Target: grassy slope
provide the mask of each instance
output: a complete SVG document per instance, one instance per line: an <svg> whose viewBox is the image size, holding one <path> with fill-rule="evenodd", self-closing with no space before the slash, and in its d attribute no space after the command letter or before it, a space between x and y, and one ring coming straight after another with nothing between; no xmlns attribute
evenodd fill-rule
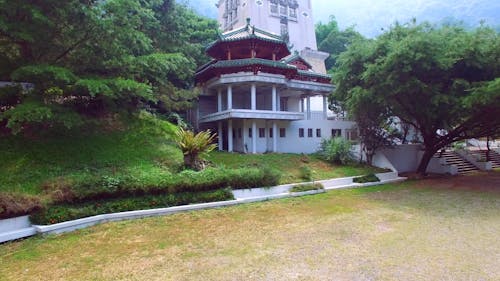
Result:
<svg viewBox="0 0 500 281"><path fill-rule="evenodd" d="M55 135L39 137L35 139L28 139L20 137L0 137L0 191L16 192L32 194L39 194L43 184L54 180L59 177L74 178L102 175L108 175L112 176L119 173L129 173L134 174L163 172L168 173L178 168L181 163L182 155L172 142L168 140L169 131L173 129L173 125L146 117L142 120L133 122L128 130L121 130L110 132L106 130L87 134L83 131L75 131L62 135Z"/></svg>
<svg viewBox="0 0 500 281"><path fill-rule="evenodd" d="M77 232L57 236L39 237L0 246L0 276L7 280L241 280L500 280L500 266L498 258L500 223L500 194L498 189L499 175L493 180L481 174L475 177L478 184L470 186L466 182L469 177L439 180L430 180L352 190L338 190L319 195L180 214L164 217L104 224ZM474 186L481 187L482 191L470 191Z"/></svg>
<svg viewBox="0 0 500 281"><path fill-rule="evenodd" d="M320 159L314 155L280 154L265 154L255 155L233 154L222 152L213 152L208 159L216 165L223 165L230 168L246 167L250 166L257 167L267 166L281 171L282 176L281 181L282 184L289 183L294 183L304 181L301 177L301 167L306 166L310 167L313 171L313 176L314 180L363 175L375 172L380 172L384 170L364 165L333 165Z"/></svg>
<svg viewBox="0 0 500 281"><path fill-rule="evenodd" d="M0 137L0 192L14 192L30 194L40 194L44 185L71 179L81 180L87 177L107 176L112 177L122 174L127 174L139 176L146 174L165 174L177 172L181 166L182 154L169 139L173 125L153 119L147 116L143 116L140 120L122 122L122 124L114 124L115 127L125 127L124 123L128 124L128 130L101 130L97 132L88 133L82 130L70 132L63 135L53 135L27 139L19 136L15 137ZM309 166L314 172L314 179L322 179L366 174L378 169L364 166L337 166L331 165L312 156L283 154L247 155L213 152L209 159L217 166L223 165L230 168L255 166L259 167L266 166L279 170L282 174L281 183L302 182L300 167Z"/></svg>

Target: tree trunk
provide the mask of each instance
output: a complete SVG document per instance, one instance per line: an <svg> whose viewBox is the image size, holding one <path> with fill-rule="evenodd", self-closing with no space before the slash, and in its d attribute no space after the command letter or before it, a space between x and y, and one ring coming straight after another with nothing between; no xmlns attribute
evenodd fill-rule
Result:
<svg viewBox="0 0 500 281"><path fill-rule="evenodd" d="M419 165L417 169L417 173L420 175L426 175L426 173L427 167L434 154L435 154L437 150L435 149L429 149L431 150L426 149L421 160Z"/></svg>
<svg viewBox="0 0 500 281"><path fill-rule="evenodd" d="M486 160L486 161L490 161L490 151L489 140L489 136L487 136L486 145L487 145Z"/></svg>

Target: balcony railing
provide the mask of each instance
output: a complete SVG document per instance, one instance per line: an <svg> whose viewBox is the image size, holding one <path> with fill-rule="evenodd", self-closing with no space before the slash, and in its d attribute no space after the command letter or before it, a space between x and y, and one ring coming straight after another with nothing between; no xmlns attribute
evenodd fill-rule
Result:
<svg viewBox="0 0 500 281"><path fill-rule="evenodd" d="M277 111L257 110L237 109L234 109L210 114L204 116L200 118L200 122L204 123L218 121L228 119L258 119L281 120L286 120L290 121L301 120L305 119L305 113L301 112L291 112Z"/></svg>

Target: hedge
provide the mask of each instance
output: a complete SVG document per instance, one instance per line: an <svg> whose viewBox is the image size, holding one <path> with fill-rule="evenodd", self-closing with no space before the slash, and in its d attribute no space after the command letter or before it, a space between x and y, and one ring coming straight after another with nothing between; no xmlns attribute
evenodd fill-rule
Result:
<svg viewBox="0 0 500 281"><path fill-rule="evenodd" d="M31 222L35 224L51 224L102 214L137 210L170 207L174 206L208 202L222 201L234 199L231 191L227 189L220 189L220 190L205 192L197 192L193 193L189 192L174 194L157 195L157 196L152 195L137 197L113 199L109 200L101 199L78 204L63 204L53 205L35 213L30 216Z"/></svg>
<svg viewBox="0 0 500 281"><path fill-rule="evenodd" d="M90 200L116 198L134 196L169 194L183 192L197 192L214 190L229 187L233 189L239 189L272 186L279 184L280 174L272 169L245 168L237 169L213 168L209 168L199 172L187 170L177 174L168 174L161 177L145 178L136 178L129 176L110 177L108 176L100 177L75 184L70 187L70 193L66 192L65 202L84 202Z"/></svg>
<svg viewBox="0 0 500 281"><path fill-rule="evenodd" d="M361 177L357 177L353 179L353 182L356 183L360 183L375 182L379 182L380 180L376 175L372 173Z"/></svg>

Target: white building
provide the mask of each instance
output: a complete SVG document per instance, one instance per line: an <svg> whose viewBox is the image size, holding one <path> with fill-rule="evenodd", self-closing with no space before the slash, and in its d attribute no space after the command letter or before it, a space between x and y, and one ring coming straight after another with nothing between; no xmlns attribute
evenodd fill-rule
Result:
<svg viewBox="0 0 500 281"><path fill-rule="evenodd" d="M329 138L333 135L341 135L347 138L355 138L354 122L344 120L331 115L327 108L327 98L334 89L324 67L325 54L316 50L316 41L309 0L294 1L262 0L220 0L219 5L219 20L224 31L205 51L214 59L197 70L196 77L197 84L202 90L195 116L197 129L211 129L219 134L219 149L231 152L256 153L274 152L287 153L311 153L317 151L322 138ZM301 48L300 53L290 54L290 43L294 49ZM319 100L319 106L312 106L314 99Z"/></svg>

